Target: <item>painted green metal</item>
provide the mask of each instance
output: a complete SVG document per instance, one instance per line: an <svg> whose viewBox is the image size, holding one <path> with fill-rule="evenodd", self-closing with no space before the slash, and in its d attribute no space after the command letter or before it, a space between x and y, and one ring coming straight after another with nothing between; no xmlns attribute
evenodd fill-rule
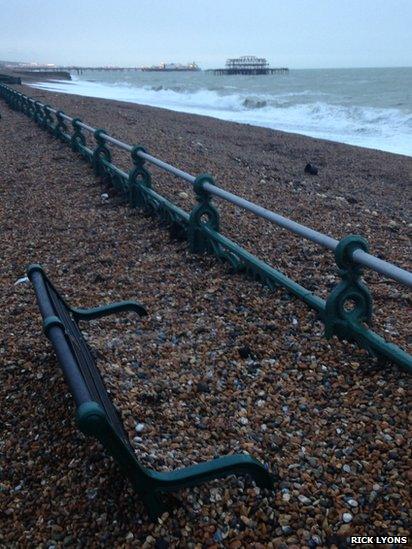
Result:
<svg viewBox="0 0 412 549"><path fill-rule="evenodd" d="M202 230L209 239L214 254L221 260L229 263L233 272L242 272L251 278L260 282L271 289L274 289L280 286L285 288L288 292L302 300L313 309L319 313L321 317L325 307L325 301L272 267L260 260L255 256L231 240L204 224Z"/></svg>
<svg viewBox="0 0 412 549"><path fill-rule="evenodd" d="M124 311L132 311L137 313L140 315L145 315L146 311L143 306L133 301L123 301L93 308L78 308L70 307L71 312L76 321L88 321Z"/></svg>
<svg viewBox="0 0 412 549"><path fill-rule="evenodd" d="M74 131L71 138L71 147L74 152L81 152L81 148L79 147L87 145L86 144L86 139L82 132L82 130L80 126L79 127L79 122L81 122L81 119L77 118L72 119L72 126Z"/></svg>
<svg viewBox="0 0 412 549"><path fill-rule="evenodd" d="M189 245L189 249L194 253L212 253L214 250L209 238L207 237L203 227L207 227L219 233L219 215L217 210L211 203L211 195L204 188L205 183L215 184L213 178L208 174L202 174L196 178L193 187L198 204L192 210L190 214L188 235Z"/></svg>
<svg viewBox="0 0 412 549"><path fill-rule="evenodd" d="M223 457L170 472L157 472L144 467L139 462L127 436L119 414L110 399L92 354L77 325L79 321L87 321L123 311L133 311L142 316L147 314L145 308L137 302L126 301L89 309L72 308L61 296L39 265L33 265L28 268L28 276L34 287L39 307L42 315L45 334L51 341L75 402L77 410L76 416L78 426L83 433L98 439L118 464L146 505L150 517L154 520L165 511L171 510L161 499L160 493L175 491L229 475L250 475L260 487L273 490L275 478L266 467L251 456L242 454Z"/></svg>
<svg viewBox="0 0 412 549"><path fill-rule="evenodd" d="M339 270L341 281L331 292L326 302L324 321L325 325L325 336L329 339L334 335L346 340L351 341L351 325L372 324L372 298L369 289L361 279L362 269L360 265L353 262L352 254L357 248L368 252L368 243L362 236L350 235L340 241L335 251L335 257Z"/></svg>
<svg viewBox="0 0 412 549"><path fill-rule="evenodd" d="M105 163L111 163L111 153L107 146L105 141L101 135L106 133L106 131L102 129L96 129L94 133L94 137L97 143L97 146L94 150L92 154L92 164L94 171L97 176L104 176L107 172L107 168L103 161L104 159Z"/></svg>
<svg viewBox="0 0 412 549"><path fill-rule="evenodd" d="M43 128L51 133L53 131L54 127L54 121L52 115L50 106L46 105L43 108L44 116L42 122L42 126Z"/></svg>
<svg viewBox="0 0 412 549"><path fill-rule="evenodd" d="M161 493L175 492L185 488L196 486L206 482L231 475L241 476L248 475L255 481L256 485L264 489L273 490L276 477L272 474L258 461L251 456L242 454L217 458L212 460L169 472L157 472L142 466L138 461L130 444L117 434L108 420L106 414L98 403L92 401L82 404L77 410L76 419L80 430L85 434L97 438L119 465L124 474L128 477L136 491L144 502L151 520L155 520L171 508L161 498Z"/></svg>
<svg viewBox="0 0 412 549"><path fill-rule="evenodd" d="M63 111L57 111L56 114L56 123L54 127L54 135L63 142L68 142L70 141L70 137L68 134L68 129L65 121L63 117L64 114Z"/></svg>
<svg viewBox="0 0 412 549"><path fill-rule="evenodd" d="M38 125L43 126L44 113L40 104L40 102L36 101L34 103L34 120ZM17 108L18 104L16 104Z"/></svg>
<svg viewBox="0 0 412 549"><path fill-rule="evenodd" d="M335 258L341 280L325 300L301 286L220 233L218 212L211 200L211 196L204 188L205 182L214 185L213 177L206 174L194 178L173 167L174 174L192 182L197 203L189 214L153 189L151 176L139 152L147 153L142 146L131 147L123 144L126 149L131 151L133 167L128 174L114 165L108 152L107 133L99 129L94 132L97 145L93 152L87 145L78 119L72 119L73 133L71 138L60 111L55 113L56 121L54 132L56 136L67 142L89 162L93 165L98 174L121 193L132 209L140 209L158 218L169 230L172 237L188 240L190 250L194 253L210 253L231 266L231 272L241 272L271 288L282 287L314 309L325 325L325 336L329 339L334 337L356 343L381 360L391 361L412 373L412 357L396 345L389 343L369 329L372 318L372 299L369 289L361 278L362 270L357 262L352 260L352 254L357 250L368 250L367 242L361 236L351 235L342 239L335 251ZM0 94L11 107L24 113L35 120L39 125L49 127L50 108L1 83Z"/></svg>
<svg viewBox="0 0 412 549"><path fill-rule="evenodd" d="M189 214L150 188L145 188L143 187L141 191L142 192L143 202L142 210L158 219L160 223L168 229L171 239L186 240L187 236L189 220Z"/></svg>
<svg viewBox="0 0 412 549"><path fill-rule="evenodd" d="M143 190L148 189L152 187L150 174L144 166L144 159L137 155L139 151L147 152L144 147L135 145L131 152L131 158L134 166L129 173L128 179L129 189L129 204L131 208L145 208L145 202Z"/></svg>
<svg viewBox="0 0 412 549"><path fill-rule="evenodd" d="M127 184L128 184L128 200L131 208L139 208L149 214L155 216L168 228L171 239L186 239L189 220L189 215L183 210L161 195L155 192L152 188L152 184L151 175L145 167L145 160L138 155L139 152L147 152L145 148L140 146L134 146L131 152L131 156L134 167L129 173Z"/></svg>

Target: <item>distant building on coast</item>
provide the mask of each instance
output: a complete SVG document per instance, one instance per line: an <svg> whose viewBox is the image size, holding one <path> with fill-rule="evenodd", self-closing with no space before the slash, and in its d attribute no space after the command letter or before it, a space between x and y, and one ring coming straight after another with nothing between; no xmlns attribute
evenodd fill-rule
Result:
<svg viewBox="0 0 412 549"><path fill-rule="evenodd" d="M221 75L262 75L286 73L290 70L287 68L270 68L268 61L264 58L259 58L255 56L244 56L237 58L227 59L225 68L211 70L214 74Z"/></svg>
<svg viewBox="0 0 412 549"><path fill-rule="evenodd" d="M141 71L164 72L172 72L178 71L183 72L199 71L201 70L198 65L194 62L185 65L172 63L162 63L162 64L149 67L142 67Z"/></svg>

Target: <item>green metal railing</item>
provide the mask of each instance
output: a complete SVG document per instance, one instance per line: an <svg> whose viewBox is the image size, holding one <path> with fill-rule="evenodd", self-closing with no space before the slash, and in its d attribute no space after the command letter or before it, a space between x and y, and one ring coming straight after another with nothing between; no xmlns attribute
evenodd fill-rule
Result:
<svg viewBox="0 0 412 549"><path fill-rule="evenodd" d="M91 127L80 120L33 99L5 85L0 84L0 95L12 109L22 112L34 120L37 124L68 145L92 165L96 174L102 177L122 194L132 208L139 208L157 217L167 225L172 237L187 239L191 251L195 253L210 253L230 265L232 272L242 272L261 282L272 289L280 286L303 301L316 312L325 325L325 336L329 339L336 335L339 339L357 344L378 358L391 361L412 373L412 357L399 347L387 341L369 329L372 319L372 296L362 277L362 269L366 267L407 286L412 288L412 273L369 254L367 241L359 235L349 235L339 241L266 209L218 187L211 176L205 174L195 177L151 155L141 146L132 146L110 136L104 130ZM222 234L219 229L219 213L211 201L214 195L332 251L338 268L340 280L325 300L305 288L255 256ZM197 200L195 207L188 213L154 190L151 176L147 168L149 163L191 184ZM131 154L132 169L127 173L113 163L109 144ZM93 149L87 146L85 131L94 137L95 145Z"/></svg>

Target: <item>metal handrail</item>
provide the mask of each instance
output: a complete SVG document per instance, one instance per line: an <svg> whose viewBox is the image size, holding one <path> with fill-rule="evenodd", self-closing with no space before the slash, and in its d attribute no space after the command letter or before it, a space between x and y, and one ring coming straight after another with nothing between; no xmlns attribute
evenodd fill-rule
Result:
<svg viewBox="0 0 412 549"><path fill-rule="evenodd" d="M137 151L137 155L141 158L158 167L168 172L193 184L195 182L196 178L190 174L171 165L143 151ZM100 136L103 140L108 142L119 148L129 152L133 150L132 146L117 139L105 133L101 133ZM96 129L82 122L78 122L78 125L84 129L94 133Z"/></svg>
<svg viewBox="0 0 412 549"><path fill-rule="evenodd" d="M138 150L138 156L146 160L164 170L193 184L195 183L196 177L165 162L147 153Z"/></svg>
<svg viewBox="0 0 412 549"><path fill-rule="evenodd" d="M205 183L204 188L213 195L253 213L259 217L266 219L287 230L332 251L338 246L339 241L331 237L292 220L227 191L210 183ZM353 252L352 257L355 262L390 278L409 287L412 287L412 273L359 249ZM196 177L143 151L137 151L138 156L156 166L192 184L196 182ZM121 149L131 152L133 147L103 132L100 137ZM79 126L93 133L97 129L79 121Z"/></svg>
<svg viewBox="0 0 412 549"><path fill-rule="evenodd" d="M101 136L103 139L107 141L121 149L131 152L134 148L132 146L127 144L104 133L102 133Z"/></svg>
<svg viewBox="0 0 412 549"><path fill-rule="evenodd" d="M209 183L205 183L204 188L212 194L221 198L272 222L281 227L333 251L337 248L339 241L329 236L284 217L260 206ZM394 265L373 255L358 249L352 253L352 258L355 262L371 269L410 287L412 287L412 273Z"/></svg>
<svg viewBox="0 0 412 549"><path fill-rule="evenodd" d="M249 211L260 217L270 221L283 228L332 251L337 248L339 241L331 237L292 220L247 200L221 188L209 183L204 183L204 189L212 194L248 211ZM390 278L400 283L412 288L412 273L364 251L357 249L352 254L352 258L355 262ZM138 151L137 155L143 159L175 176L194 184L196 180L196 177L165 162L143 151ZM105 140L121 148L130 152L133 147L102 132L101 137ZM88 130L94 133L95 129L80 122L79 125Z"/></svg>
<svg viewBox="0 0 412 549"><path fill-rule="evenodd" d="M61 113L61 117L66 120L71 122L73 119L73 118L65 114L66 113Z"/></svg>
<svg viewBox="0 0 412 549"><path fill-rule="evenodd" d="M77 122L79 126L93 133L96 131L93 127L86 124L82 122Z"/></svg>

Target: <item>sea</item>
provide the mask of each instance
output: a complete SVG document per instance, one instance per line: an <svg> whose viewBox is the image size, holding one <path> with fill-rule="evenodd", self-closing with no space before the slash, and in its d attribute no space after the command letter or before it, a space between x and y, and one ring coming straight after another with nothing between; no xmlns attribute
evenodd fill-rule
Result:
<svg viewBox="0 0 412 549"><path fill-rule="evenodd" d="M210 116L215 118L271 128L359 146L412 156L412 67L406 68L377 68L290 70L288 74L245 76L241 75L221 76L206 71L192 72L94 71L85 71L81 74L72 73L72 80L35 83L34 87L78 95L118 100L169 109L176 111Z"/></svg>

